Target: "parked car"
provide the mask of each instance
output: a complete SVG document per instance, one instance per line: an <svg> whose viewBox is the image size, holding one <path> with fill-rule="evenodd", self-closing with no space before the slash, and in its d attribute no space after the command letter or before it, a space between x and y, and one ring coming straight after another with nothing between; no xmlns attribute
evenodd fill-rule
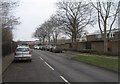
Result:
<svg viewBox="0 0 120 84"><path fill-rule="evenodd" d="M46 45L46 50L49 51L49 49L50 45Z"/></svg>
<svg viewBox="0 0 120 84"><path fill-rule="evenodd" d="M49 51L52 52L53 52L53 47L55 46L51 45L49 48Z"/></svg>
<svg viewBox="0 0 120 84"><path fill-rule="evenodd" d="M41 50L44 48L42 47L44 46L40 45L39 48Z"/></svg>
<svg viewBox="0 0 120 84"><path fill-rule="evenodd" d="M42 50L46 50L46 45L42 45L41 51Z"/></svg>
<svg viewBox="0 0 120 84"><path fill-rule="evenodd" d="M14 61L15 59L15 61L20 60L29 60L31 62L32 61L32 57L31 52L32 52L30 48L27 46L20 46L16 48L15 55Z"/></svg>
<svg viewBox="0 0 120 84"><path fill-rule="evenodd" d="M39 46L38 45L34 45L34 49L39 49Z"/></svg>
<svg viewBox="0 0 120 84"><path fill-rule="evenodd" d="M45 50L50 51L50 49L52 45L46 45Z"/></svg>
<svg viewBox="0 0 120 84"><path fill-rule="evenodd" d="M52 50L52 52L57 53L62 53L62 48L58 46L54 46Z"/></svg>

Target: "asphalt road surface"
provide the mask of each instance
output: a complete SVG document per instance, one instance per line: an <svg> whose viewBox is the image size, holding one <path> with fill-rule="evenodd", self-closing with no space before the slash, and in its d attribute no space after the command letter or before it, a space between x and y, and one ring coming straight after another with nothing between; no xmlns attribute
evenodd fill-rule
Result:
<svg viewBox="0 0 120 84"><path fill-rule="evenodd" d="M32 53L32 62L21 62L15 63L13 62L7 69L3 74L2 81L5 82L64 82L68 83L73 82L118 82L118 75L117 73L106 70L105 69L94 66L80 62L75 61L67 58L61 55L64 55L61 53L54 53L46 51L37 50L33 50Z"/></svg>

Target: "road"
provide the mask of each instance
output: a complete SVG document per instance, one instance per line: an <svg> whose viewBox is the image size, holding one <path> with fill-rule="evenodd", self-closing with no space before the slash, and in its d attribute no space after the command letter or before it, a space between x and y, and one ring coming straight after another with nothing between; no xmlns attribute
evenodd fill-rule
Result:
<svg viewBox="0 0 120 84"><path fill-rule="evenodd" d="M118 74L101 68L87 64L80 62L75 61L67 58L62 55L64 54L58 53L54 53L46 51L37 50L33 50L32 53L32 62L25 62L15 63L13 62L3 74L3 82L68 82L66 83L75 82L117 82L118 80Z"/></svg>

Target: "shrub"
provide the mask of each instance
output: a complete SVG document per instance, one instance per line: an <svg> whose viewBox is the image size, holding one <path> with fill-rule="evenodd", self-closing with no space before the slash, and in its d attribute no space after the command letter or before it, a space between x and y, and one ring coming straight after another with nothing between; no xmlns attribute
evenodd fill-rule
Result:
<svg viewBox="0 0 120 84"><path fill-rule="evenodd" d="M14 52L16 48L17 44L16 42L12 42L12 45L11 42L7 42L9 43L3 43L2 46L2 56L5 56L9 54Z"/></svg>
<svg viewBox="0 0 120 84"><path fill-rule="evenodd" d="M98 51L94 54L104 55L111 56L109 55L113 56L117 56L119 55L112 52L108 52L100 51L102 52Z"/></svg>
<svg viewBox="0 0 120 84"><path fill-rule="evenodd" d="M95 53L96 51L97 50L89 49L82 49L77 51L80 51L78 52L85 53Z"/></svg>
<svg viewBox="0 0 120 84"><path fill-rule="evenodd" d="M109 55L113 56L117 56L119 55L112 52L107 52L99 51L92 49L81 49L77 50L79 49L70 48L66 48L62 50L67 51L72 51L76 52L85 53L95 54L102 55L106 55L111 56Z"/></svg>

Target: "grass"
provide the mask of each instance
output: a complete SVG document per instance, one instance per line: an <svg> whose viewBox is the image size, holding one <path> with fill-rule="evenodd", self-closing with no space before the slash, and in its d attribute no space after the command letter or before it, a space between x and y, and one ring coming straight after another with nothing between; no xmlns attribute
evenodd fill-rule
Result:
<svg viewBox="0 0 120 84"><path fill-rule="evenodd" d="M75 60L87 63L101 67L108 69L113 71L118 72L118 59L106 58L107 57L93 56L83 56L79 55L75 57L72 59L76 59Z"/></svg>

